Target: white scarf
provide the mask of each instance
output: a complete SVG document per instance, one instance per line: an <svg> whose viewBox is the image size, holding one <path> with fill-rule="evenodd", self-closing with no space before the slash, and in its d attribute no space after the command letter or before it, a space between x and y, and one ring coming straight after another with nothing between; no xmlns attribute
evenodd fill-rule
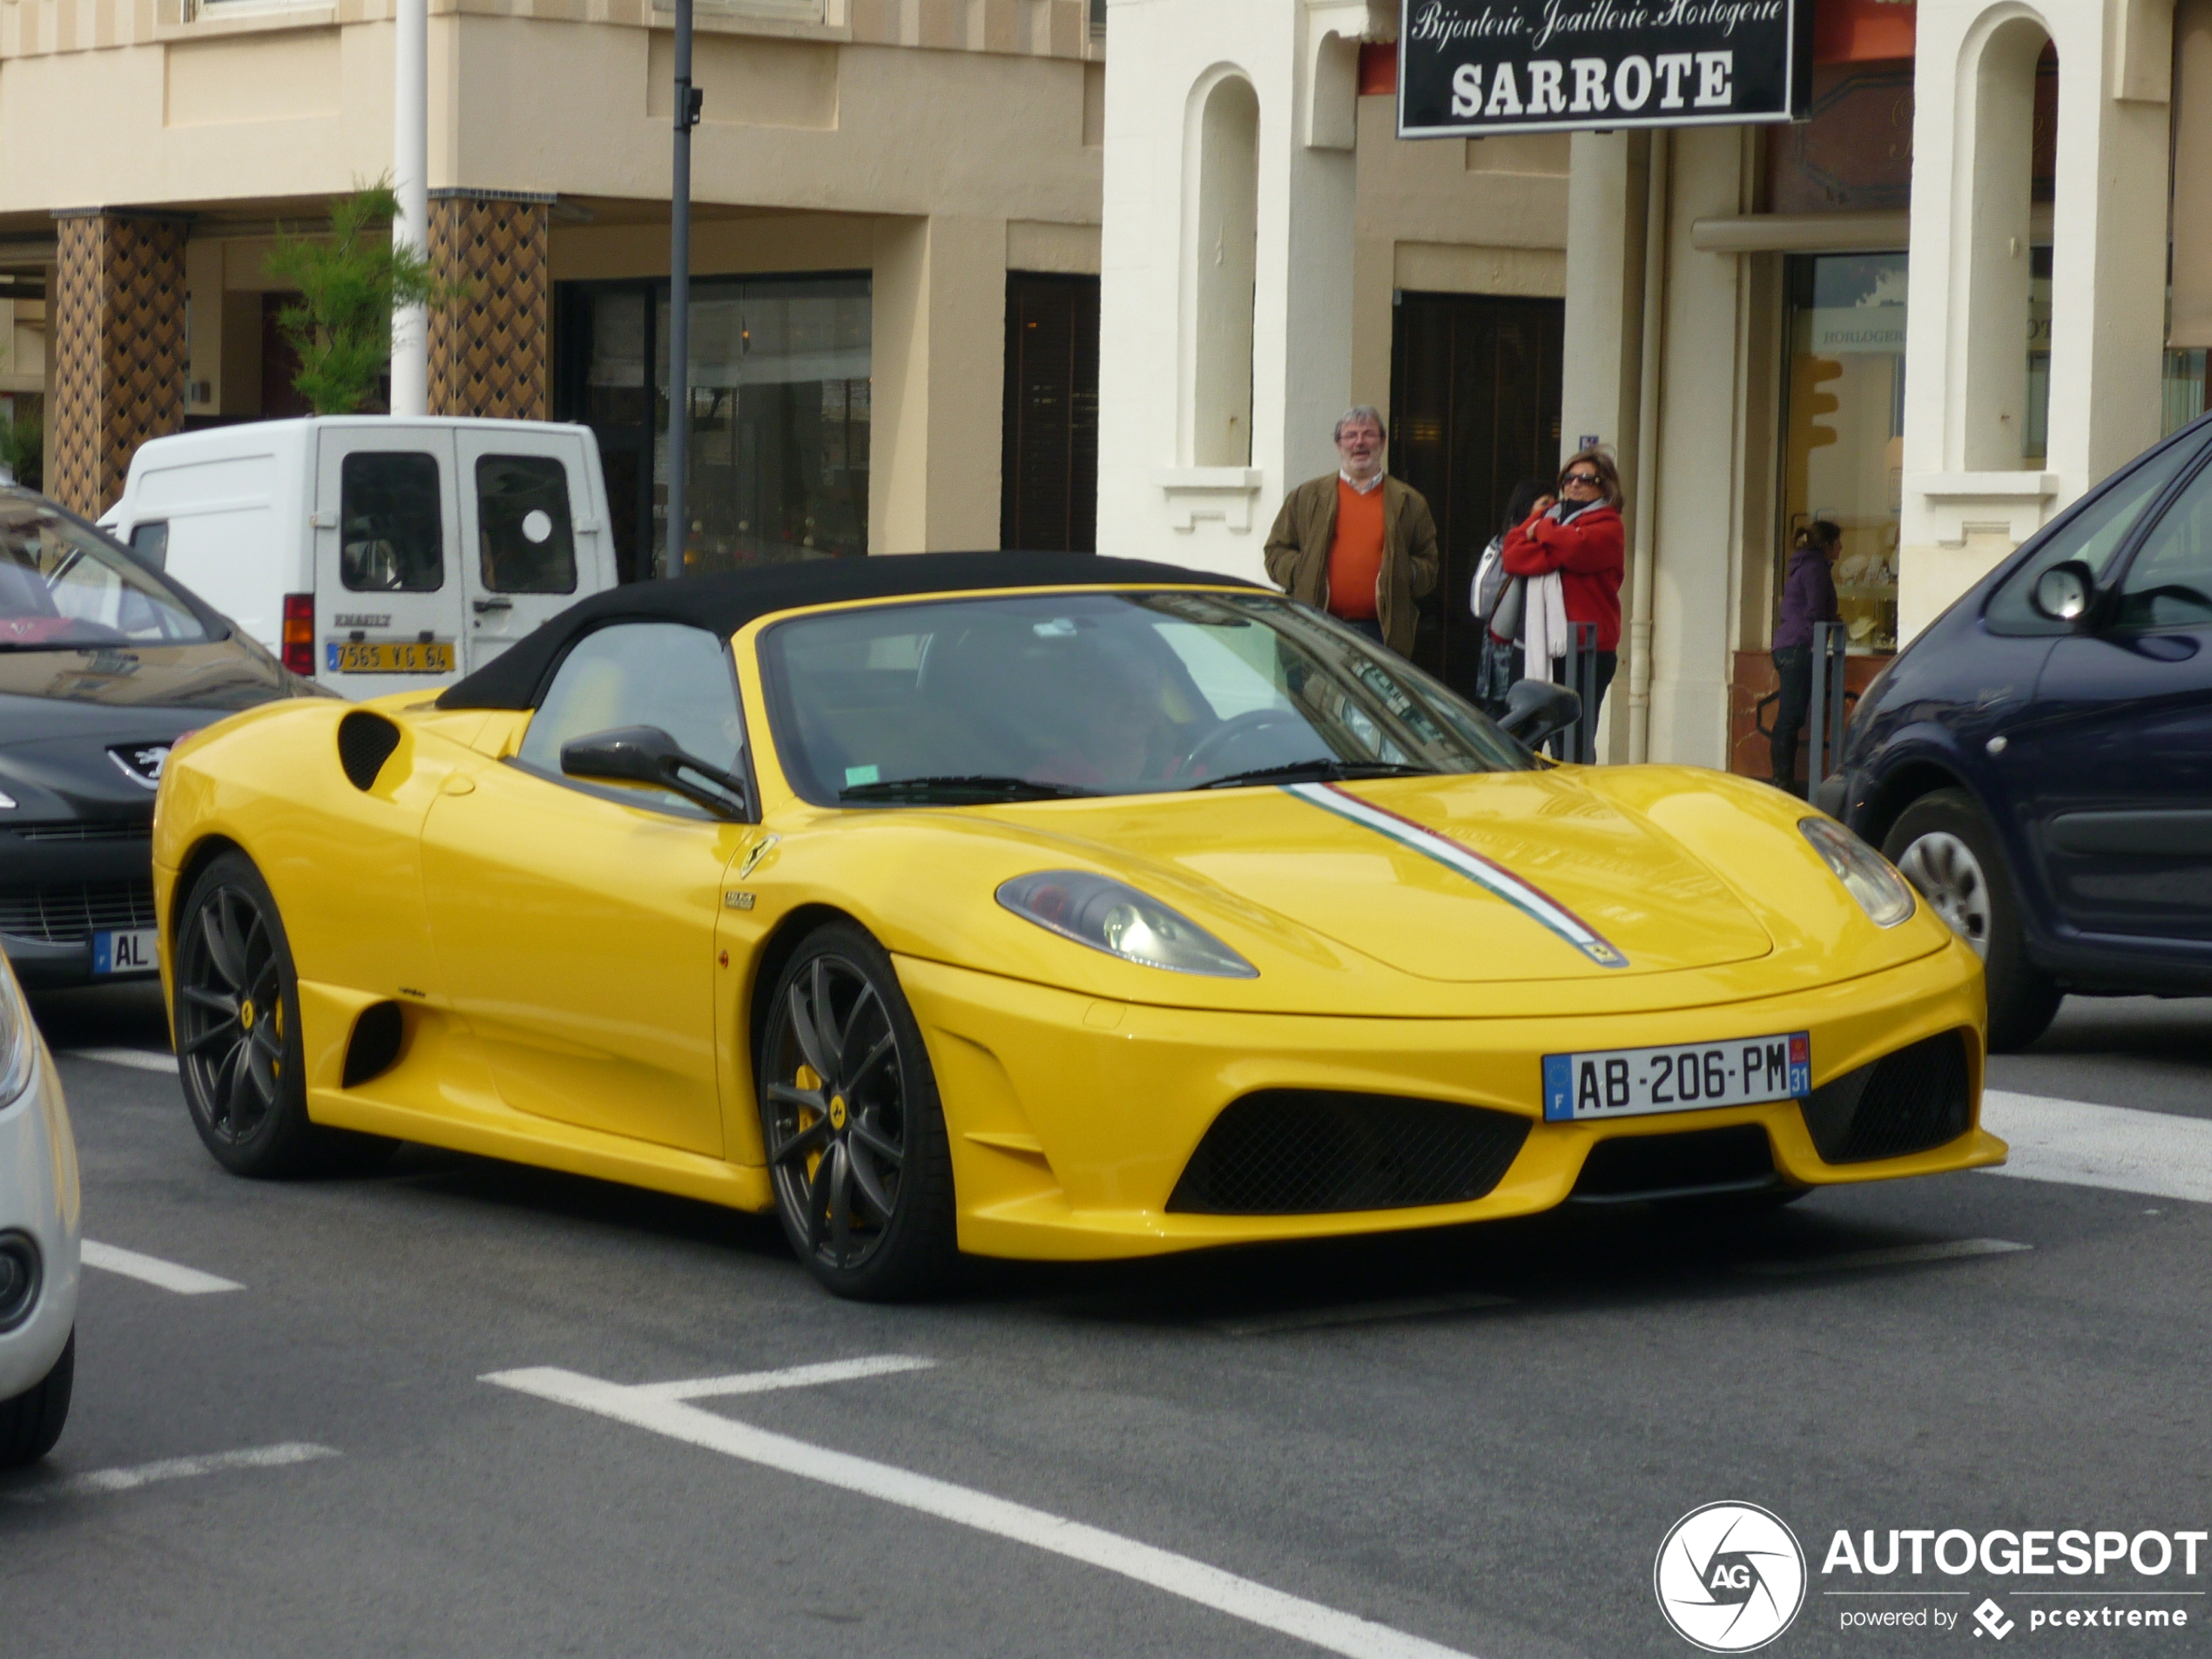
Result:
<svg viewBox="0 0 2212 1659"><path fill-rule="evenodd" d="M1562 577L1558 570L1527 579L1524 592L1523 632L1524 678L1549 681L1553 675L1553 659L1566 657L1571 637L1565 611Z"/></svg>
<svg viewBox="0 0 2212 1659"><path fill-rule="evenodd" d="M1554 677L1553 661L1567 657L1573 639L1564 606L1562 574L1556 570L1526 579L1523 631L1525 678L1548 680ZM1571 507L1562 500L1543 515L1557 523L1565 523L1595 502Z"/></svg>

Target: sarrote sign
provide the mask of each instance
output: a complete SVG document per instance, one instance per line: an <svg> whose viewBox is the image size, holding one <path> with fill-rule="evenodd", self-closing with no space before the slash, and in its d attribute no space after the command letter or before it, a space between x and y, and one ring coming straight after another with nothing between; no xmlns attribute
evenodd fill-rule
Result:
<svg viewBox="0 0 2212 1659"><path fill-rule="evenodd" d="M1809 112L1813 0L1402 0L1399 116L1400 138L1478 137L1492 132L1560 131L1803 120Z"/></svg>

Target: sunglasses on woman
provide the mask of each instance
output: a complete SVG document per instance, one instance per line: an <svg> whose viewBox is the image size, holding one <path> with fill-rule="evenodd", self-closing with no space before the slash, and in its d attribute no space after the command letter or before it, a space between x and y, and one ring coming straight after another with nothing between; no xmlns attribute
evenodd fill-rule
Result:
<svg viewBox="0 0 2212 1659"><path fill-rule="evenodd" d="M1602 487L1602 479L1595 474L1577 472L1567 475L1562 477L1562 484L1596 488Z"/></svg>

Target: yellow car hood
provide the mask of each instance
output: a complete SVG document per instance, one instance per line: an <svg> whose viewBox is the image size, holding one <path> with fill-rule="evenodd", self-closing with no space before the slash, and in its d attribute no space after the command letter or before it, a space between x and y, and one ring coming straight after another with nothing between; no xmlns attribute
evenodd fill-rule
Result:
<svg viewBox="0 0 2212 1659"><path fill-rule="evenodd" d="M1116 853L1166 867L1406 974L1451 983L1592 979L1710 968L1767 956L1775 941L1730 887L1665 832L1558 772L1528 772L1229 791L1012 811L1055 838L1090 842L1106 862Z"/></svg>

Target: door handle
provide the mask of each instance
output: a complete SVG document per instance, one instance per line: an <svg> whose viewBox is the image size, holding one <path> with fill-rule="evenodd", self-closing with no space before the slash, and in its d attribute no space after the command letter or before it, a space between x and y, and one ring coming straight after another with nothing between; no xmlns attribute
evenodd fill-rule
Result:
<svg viewBox="0 0 2212 1659"><path fill-rule="evenodd" d="M493 611L511 610L513 604L511 599L502 597L478 598L472 601L474 610L480 615Z"/></svg>

